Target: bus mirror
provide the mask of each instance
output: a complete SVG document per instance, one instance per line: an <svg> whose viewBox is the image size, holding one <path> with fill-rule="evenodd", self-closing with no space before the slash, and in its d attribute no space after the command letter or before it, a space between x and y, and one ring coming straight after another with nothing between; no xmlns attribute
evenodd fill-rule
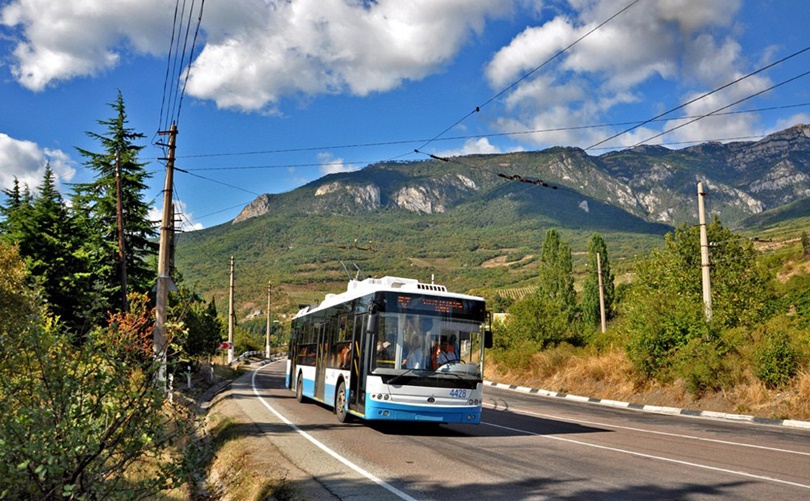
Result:
<svg viewBox="0 0 810 501"><path fill-rule="evenodd" d="M379 315L377 313L373 313L368 315L367 328L367 333L376 333Z"/></svg>
<svg viewBox="0 0 810 501"><path fill-rule="evenodd" d="M485 330L484 333L484 347L488 349L492 348L493 345L492 332L491 330Z"/></svg>

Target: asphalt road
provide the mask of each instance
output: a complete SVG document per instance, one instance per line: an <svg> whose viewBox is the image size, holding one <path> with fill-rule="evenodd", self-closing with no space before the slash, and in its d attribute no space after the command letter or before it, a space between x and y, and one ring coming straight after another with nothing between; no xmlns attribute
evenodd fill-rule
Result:
<svg viewBox="0 0 810 501"><path fill-rule="evenodd" d="M810 499L810 431L758 424L726 422L701 418L658 414L579 403L490 387L485 387L485 408L481 425L373 424L356 420L340 425L331 410L314 402L299 404L283 384L284 361L268 365L234 382L231 400L253 418L259 432L274 443L292 463L312 476L321 486L318 498L347 499L432 499L436 500L505 499L512 501L543 499L732 499L781 500Z"/></svg>

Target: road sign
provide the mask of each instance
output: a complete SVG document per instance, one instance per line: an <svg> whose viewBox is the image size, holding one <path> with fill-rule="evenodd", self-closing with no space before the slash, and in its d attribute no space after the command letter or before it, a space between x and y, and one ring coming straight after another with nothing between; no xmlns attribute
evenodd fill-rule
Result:
<svg viewBox="0 0 810 501"><path fill-rule="evenodd" d="M233 348L233 346L231 342L221 342L219 346L218 347L219 350L228 350Z"/></svg>

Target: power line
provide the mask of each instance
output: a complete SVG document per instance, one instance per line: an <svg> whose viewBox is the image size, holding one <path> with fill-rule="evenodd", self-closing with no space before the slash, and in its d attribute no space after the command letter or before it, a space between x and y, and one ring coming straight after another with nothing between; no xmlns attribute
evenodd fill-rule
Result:
<svg viewBox="0 0 810 501"><path fill-rule="evenodd" d="M355 143L332 145L309 146L305 147L235 152L209 153L179 156L175 157L184 159L195 158L206 158L240 156L263 155L314 151L376 147L420 143L426 141L425 138L410 139L363 143ZM535 134L593 129L632 125L646 123L679 120L687 120L698 116L693 115L667 119L651 119L644 122L638 121L630 121L535 129L482 134L461 135L438 138L432 141L446 141ZM799 103L743 110L738 110L716 113L716 116L722 116L779 110L810 106L810 102ZM718 138L690 141L665 143L670 144L696 143L710 141L722 141L746 139L763 136L759 135L725 138ZM595 148L592 146L587 149L616 149L613 147ZM322 162L317 164L299 164L303 166L322 165ZM399 156L400 157L410 154L410 152ZM289 165L289 167L295 167L300 165ZM362 162L350 162L356 164ZM285 166L273 167L280 168ZM371 163L376 161L367 161Z"/></svg>
<svg viewBox="0 0 810 501"><path fill-rule="evenodd" d="M546 65L566 52L587 37L639 2L641 0L634 0L604 21L549 58L545 61L531 70L520 78L478 106L451 125L432 138L416 149L421 150L472 115L479 112L481 108L486 106L513 88Z"/></svg>
<svg viewBox="0 0 810 501"><path fill-rule="evenodd" d="M640 123L613 135L596 143L585 149L586 151L604 143L663 117L727 88L748 78L762 72L810 50L810 45L779 60L758 69L690 100Z"/></svg>
<svg viewBox="0 0 810 501"><path fill-rule="evenodd" d="M635 147L662 136L668 133L676 130L696 122L704 118L716 115L717 113L760 95L810 74L810 69L793 77L770 87L747 96L734 102L709 113L695 117L695 118L677 126L666 130L637 143L630 147Z"/></svg>

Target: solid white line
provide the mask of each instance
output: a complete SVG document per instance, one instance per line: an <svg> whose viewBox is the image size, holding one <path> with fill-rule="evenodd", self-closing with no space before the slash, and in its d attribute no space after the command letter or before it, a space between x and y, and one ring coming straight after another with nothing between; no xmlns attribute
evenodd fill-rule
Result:
<svg viewBox="0 0 810 501"><path fill-rule="evenodd" d="M577 440L548 435L543 435L536 433L500 425L482 422L482 424L511 431L539 437L554 440L605 450L651 459L709 470L760 480L793 486L808 489L810 489L810 485L803 484L777 479L772 477L762 476L740 471L726 469L695 463L659 456L652 455L628 450L594 444Z"/></svg>
<svg viewBox="0 0 810 501"><path fill-rule="evenodd" d="M384 488L401 499L409 501L417 501L416 499L399 490L357 465L337 453L298 427L270 405L258 392L255 379L257 374L260 369L255 369L252 375L251 382L253 391L264 406L268 409L282 421L298 433L322 450L345 465L377 484Z"/></svg>
<svg viewBox="0 0 810 501"><path fill-rule="evenodd" d="M810 453L801 451L762 446L737 442L700 437L689 435L630 427L574 418L550 414L538 413L513 407L510 407L509 411L535 417L550 418L562 421L579 423L638 432L708 442L750 448L772 451L773 452L786 453L806 456L810 456ZM484 405L495 410L496 406L489 404Z"/></svg>

